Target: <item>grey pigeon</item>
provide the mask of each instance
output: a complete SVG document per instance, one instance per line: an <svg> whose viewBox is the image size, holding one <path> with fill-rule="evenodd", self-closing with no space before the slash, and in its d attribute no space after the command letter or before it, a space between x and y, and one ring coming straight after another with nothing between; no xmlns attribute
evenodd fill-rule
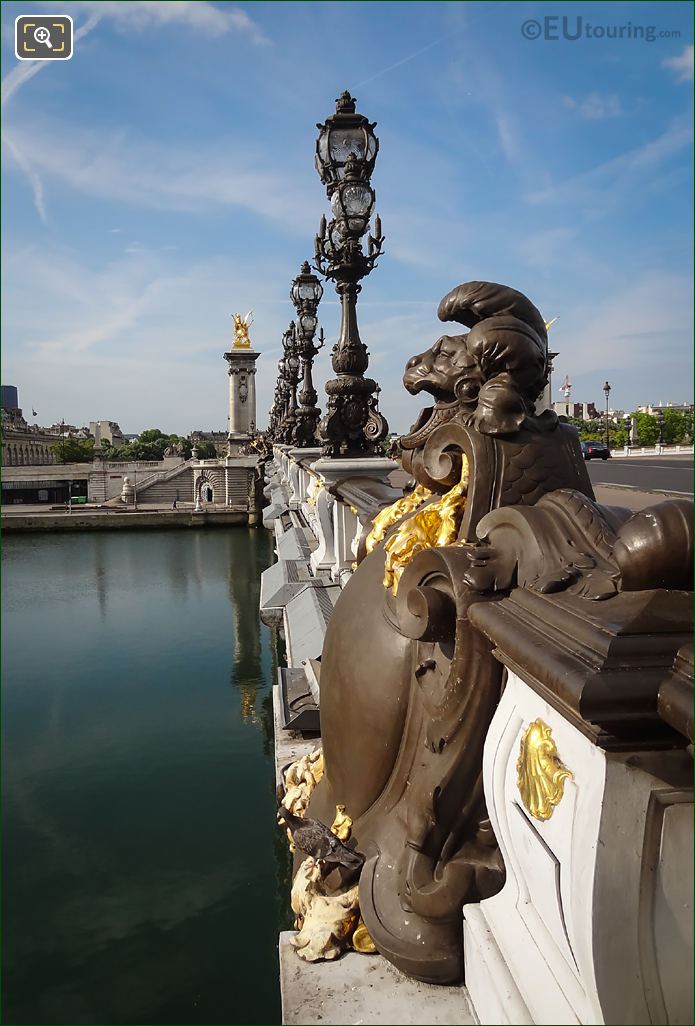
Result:
<svg viewBox="0 0 695 1026"><path fill-rule="evenodd" d="M340 865L350 870L358 870L364 863L363 857L346 846L320 821L296 816L283 806L278 808L278 819L282 820L291 832L295 846L303 852L318 861L333 865Z"/></svg>

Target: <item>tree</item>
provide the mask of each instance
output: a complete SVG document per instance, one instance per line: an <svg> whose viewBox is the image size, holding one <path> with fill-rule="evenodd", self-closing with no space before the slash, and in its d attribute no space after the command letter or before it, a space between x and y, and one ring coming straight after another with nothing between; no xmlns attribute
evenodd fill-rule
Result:
<svg viewBox="0 0 695 1026"><path fill-rule="evenodd" d="M682 442L687 434L689 436L692 429L692 416L679 411L668 408L664 410L664 430L663 435L665 444L677 444Z"/></svg>
<svg viewBox="0 0 695 1026"><path fill-rule="evenodd" d="M654 446L659 440L659 427L656 417L646 413L636 412L631 415L635 426L638 444L642 446Z"/></svg>
<svg viewBox="0 0 695 1026"><path fill-rule="evenodd" d="M158 429L147 429L141 433L137 439L109 451L109 459L120 461L162 461L166 449L178 443L183 446L185 458L190 458L191 445L190 441L175 434L167 435Z"/></svg>
<svg viewBox="0 0 695 1026"><path fill-rule="evenodd" d="M66 464L71 463L88 463L93 461L94 439L77 439L70 437L64 437L50 447L51 451L54 455L58 463Z"/></svg>

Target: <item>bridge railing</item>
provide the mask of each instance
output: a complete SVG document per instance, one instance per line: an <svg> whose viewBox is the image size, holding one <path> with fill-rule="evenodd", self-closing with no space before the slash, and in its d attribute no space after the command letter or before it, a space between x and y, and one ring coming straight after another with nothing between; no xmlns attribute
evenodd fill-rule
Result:
<svg viewBox="0 0 695 1026"><path fill-rule="evenodd" d="M694 449L692 444L665 445L658 444L653 446L625 446L621 448L610 448L611 456L615 458L641 456L678 455L693 454Z"/></svg>
<svg viewBox="0 0 695 1026"><path fill-rule="evenodd" d="M297 520L311 531L316 544L311 556L311 568L314 573L321 571L329 574L331 580L343 586L351 575L361 538L370 528L373 517L382 509L400 498L404 492L397 479L406 480L398 464L387 458L339 459L321 459L320 449L300 449L276 445L270 471L269 487L265 490L271 500L270 509L263 518L268 527L284 512L297 514Z"/></svg>

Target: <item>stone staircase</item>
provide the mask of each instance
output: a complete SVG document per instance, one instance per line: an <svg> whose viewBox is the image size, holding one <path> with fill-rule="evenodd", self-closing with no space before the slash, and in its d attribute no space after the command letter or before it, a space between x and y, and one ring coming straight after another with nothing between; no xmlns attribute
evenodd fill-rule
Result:
<svg viewBox="0 0 695 1026"><path fill-rule="evenodd" d="M190 461L184 461L165 471L157 471L141 479L137 479L132 473L128 474L132 482L137 484L137 500L149 503L171 504L175 499L185 502L193 502L193 473ZM120 495L112 498L104 504L108 506L117 507L123 505Z"/></svg>
<svg viewBox="0 0 695 1026"><path fill-rule="evenodd" d="M167 472L146 482L142 485L138 484L137 493L139 502L170 504L175 500L189 503L193 501L193 468L189 460Z"/></svg>

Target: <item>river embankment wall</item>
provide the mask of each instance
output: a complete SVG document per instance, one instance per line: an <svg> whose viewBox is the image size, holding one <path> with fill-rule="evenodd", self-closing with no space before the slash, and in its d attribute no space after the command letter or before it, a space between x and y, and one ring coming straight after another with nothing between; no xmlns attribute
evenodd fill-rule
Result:
<svg viewBox="0 0 695 1026"><path fill-rule="evenodd" d="M196 512L189 510L169 510L165 511L114 512L90 511L68 514L63 512L30 514L11 514L0 517L0 527L4 533L42 533L49 532L111 530L116 529L146 529L227 527L238 525L255 525L256 515L245 510L233 511L214 511Z"/></svg>

